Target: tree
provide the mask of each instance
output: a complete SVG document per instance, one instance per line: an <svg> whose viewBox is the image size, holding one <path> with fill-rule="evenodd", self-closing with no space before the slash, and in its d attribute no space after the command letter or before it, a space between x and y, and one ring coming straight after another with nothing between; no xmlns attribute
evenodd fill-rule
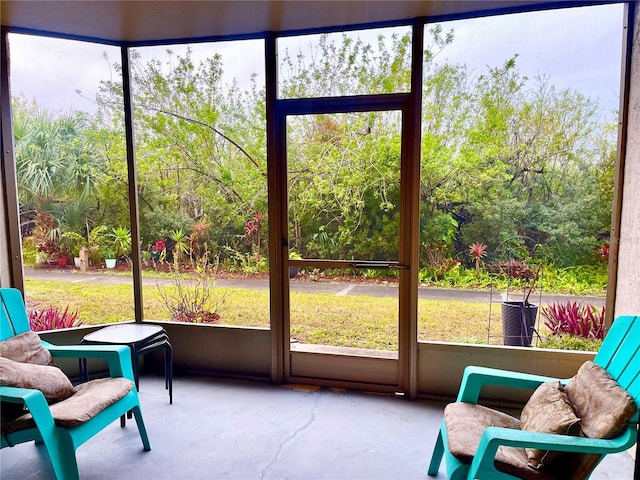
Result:
<svg viewBox="0 0 640 480"><path fill-rule="evenodd" d="M222 59L217 54L196 64L192 61L192 52L189 48L183 57L167 50L166 62L155 58L144 62L140 53L133 50L131 55L135 101L137 152L140 191L143 202L140 213L144 221L142 233L148 242L167 237L176 230L188 231L196 221L214 217L219 228L214 233L214 242L224 244L242 235L245 220L256 211L266 211L266 162L264 120L264 92L257 88L254 80L250 91L240 92L235 83L227 88L222 84ZM117 116L117 99L122 87L119 82L103 82L99 106Z"/></svg>
<svg viewBox="0 0 640 480"><path fill-rule="evenodd" d="M82 231L85 216L97 205L98 187L105 175L95 147L87 135L92 120L85 113L73 111L66 114L54 114L18 96L13 102L15 151L19 198L25 213L29 211L52 214L58 222L78 231ZM33 217L25 214L25 219Z"/></svg>

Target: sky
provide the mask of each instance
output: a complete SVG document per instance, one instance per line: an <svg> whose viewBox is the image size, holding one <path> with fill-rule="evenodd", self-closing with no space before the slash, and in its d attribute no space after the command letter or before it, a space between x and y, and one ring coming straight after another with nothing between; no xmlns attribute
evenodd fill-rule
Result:
<svg viewBox="0 0 640 480"><path fill-rule="evenodd" d="M517 63L520 72L531 79L539 74L547 75L556 88L572 88L601 103L602 114L608 116L618 108L621 59L623 5L615 4L447 22L442 24L444 30L454 29L454 42L442 51L436 59L438 63L448 62L465 65L472 76L480 75L490 67L499 67L515 54L519 55ZM101 79L111 79L115 73L111 65L120 60L118 48L109 46L23 35L11 34L9 38L11 57L11 88L14 95L21 93L48 109L57 112L67 112L71 109L95 111L94 99ZM225 73L224 82L229 83L236 77L241 88L248 86L250 75L256 73L260 83L264 84L263 43L260 39L193 46L193 57L196 61L214 52L222 54ZM311 37L298 37L282 42L281 47L306 51ZM139 49L145 59L164 54L168 46ZM358 32L363 40L373 42L378 32ZM170 46L175 53L181 53L185 46Z"/></svg>

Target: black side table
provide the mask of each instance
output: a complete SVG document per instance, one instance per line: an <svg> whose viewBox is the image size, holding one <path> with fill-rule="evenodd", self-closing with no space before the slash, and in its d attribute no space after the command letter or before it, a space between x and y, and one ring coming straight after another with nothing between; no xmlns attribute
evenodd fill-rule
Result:
<svg viewBox="0 0 640 480"><path fill-rule="evenodd" d="M165 389L169 390L170 405L172 402L172 349L167 333L163 327L154 324L128 323L126 324L117 324L102 328L83 337L81 344L111 344L126 345L130 347L133 372L136 387L139 391L139 376L138 357L150 352L155 349L163 347L165 355ZM85 358L83 359L81 367L81 376L85 378L89 375Z"/></svg>

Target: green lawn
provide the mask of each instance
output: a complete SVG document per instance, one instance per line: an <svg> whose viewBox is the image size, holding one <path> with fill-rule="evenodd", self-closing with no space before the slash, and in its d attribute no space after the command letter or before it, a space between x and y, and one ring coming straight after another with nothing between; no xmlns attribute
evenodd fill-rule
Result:
<svg viewBox="0 0 640 480"><path fill-rule="evenodd" d="M382 298L362 296L338 296L331 294L311 294L292 292L291 297L291 336L302 343L308 343L392 350L397 349L397 321L398 301L394 298ZM26 288L29 309L53 306L63 310L69 305L71 311L78 309L78 318L85 324L98 324L132 320L134 313L132 285L91 285L81 282L77 283L33 280L26 279ZM489 323L489 303L432 300L421 300L419 304L418 321L420 340L430 340L475 343L487 343L488 330L490 325L490 344L501 344L501 326L499 304L494 302ZM218 289L219 294L224 296L221 324L258 327L269 327L269 294L268 290ZM169 314L156 287L152 286L143 289L144 318L150 320L169 320Z"/></svg>

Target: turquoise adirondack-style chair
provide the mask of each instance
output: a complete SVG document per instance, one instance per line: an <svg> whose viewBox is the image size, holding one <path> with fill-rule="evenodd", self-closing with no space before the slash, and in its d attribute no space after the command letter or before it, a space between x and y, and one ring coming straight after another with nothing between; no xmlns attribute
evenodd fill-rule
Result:
<svg viewBox="0 0 640 480"><path fill-rule="evenodd" d="M0 399L5 407L10 403L23 405L33 417L33 421L27 422L24 428L15 431L3 424L0 449L32 440L44 444L57 480L80 479L75 451L81 445L114 421L129 411L133 411L145 452L151 449L142 415L137 391L133 382L133 373L129 348L125 346L58 346L42 341L41 345L49 351L53 358L92 358L106 360L110 374L110 379L98 379L84 384L86 395L65 405L74 395L57 403L59 411L69 414L69 410L79 409L80 420L73 420L74 425L63 426L53 413L43 393L39 389L21 388L4 385L0 386ZM0 288L0 341L8 340L30 331L30 327L21 293L16 289ZM132 382L127 394L114 395L115 386L129 388L129 382L122 379ZM93 401L95 410L90 414L82 410ZM117 398L121 397L104 408L105 397Z"/></svg>
<svg viewBox="0 0 640 480"><path fill-rule="evenodd" d="M448 479L489 479L493 480L521 478L587 478L604 455L624 451L632 447L637 441L638 411L636 406L640 404L640 316L622 316L615 320L593 362L604 369L608 374L624 391L619 391L628 401L629 420L613 438L593 438L525 430L513 427L495 426L492 420L486 421L478 431L470 449L477 445L469 456L453 455L450 451L460 446L454 438L453 448L448 437L470 437L471 426L477 419L466 419L457 424L452 418L447 429L447 408L436 442L428 469L428 475L436 477L444 454ZM456 403L448 406L453 408L448 412L477 410L483 414L490 410L477 404L482 387L488 385L529 389L535 389L546 382L559 382L566 386L572 379L560 379L474 366L470 366L465 369ZM565 457L556 459L549 465L549 469L537 470L528 465L524 456L524 469L515 472L499 464L498 457L506 451L501 446L544 451L562 452ZM580 462L588 464L586 468L577 468ZM590 407L582 404L582 410ZM600 392L607 389L598 388Z"/></svg>

